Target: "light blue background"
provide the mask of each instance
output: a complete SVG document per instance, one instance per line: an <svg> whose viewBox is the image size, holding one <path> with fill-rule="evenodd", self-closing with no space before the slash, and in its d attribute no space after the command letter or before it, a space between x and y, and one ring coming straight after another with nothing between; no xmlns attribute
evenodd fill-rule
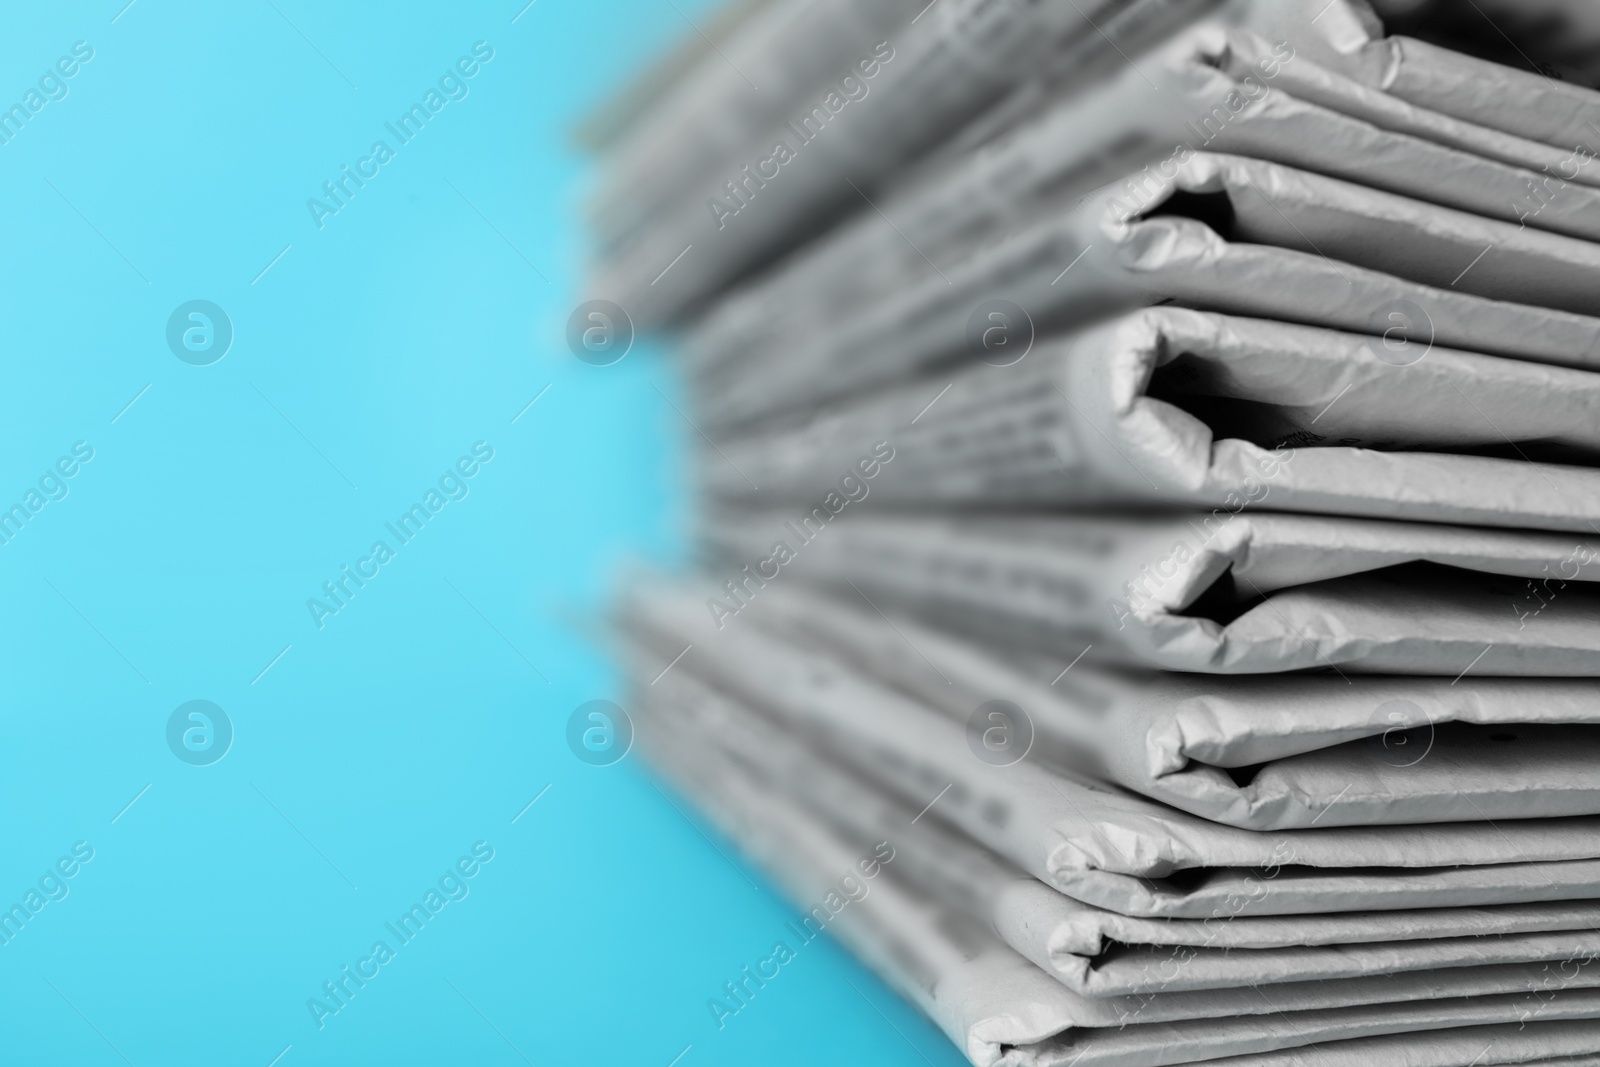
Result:
<svg viewBox="0 0 1600 1067"><path fill-rule="evenodd" d="M577 762L562 740L565 717L584 699L620 696L616 675L570 623L597 615L619 558L682 554L684 437L668 368L642 347L609 369L582 365L564 347L566 316L582 297L580 195L592 176L568 136L586 110L708 13L701 0L574 0L490 3L314 4L304 0L102 0L6 6L0 40L0 104L10 105L80 39L95 56L1 152L4 388L0 390L0 504L10 506L77 440L95 456L0 554L4 671L0 904L9 906L80 839L96 855L0 954L0 1058L9 1063L258 1065L603 1063L707 1065L963 1062L942 1037L829 941L810 947L719 1033L704 1002L781 935L790 910L732 865L659 793L635 757L601 770ZM320 632L304 605L479 439L495 448L495 459ZM470 86L319 232L305 204L480 39L496 52ZM319 1032L305 1005L479 839L496 851L471 885ZM168 714L188 699L213 700L230 714L237 736L223 761L200 769L176 760L163 739ZM231 352L209 368L180 363L163 340L169 312L196 297L224 306L236 329Z"/></svg>

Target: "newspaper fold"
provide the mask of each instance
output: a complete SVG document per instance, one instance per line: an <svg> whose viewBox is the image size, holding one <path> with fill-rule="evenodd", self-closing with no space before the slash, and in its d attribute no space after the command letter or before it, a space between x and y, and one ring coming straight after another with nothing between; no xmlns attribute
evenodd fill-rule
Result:
<svg viewBox="0 0 1600 1067"><path fill-rule="evenodd" d="M1119 307L1173 301L1208 309L1363 333L1375 359L1397 367L1411 367L1452 343L1465 350L1578 367L1599 366L1600 244L1546 233L1254 159L1198 152L1160 172L1146 173L1087 198L1081 207L1054 205L1016 232L876 300L836 324L829 309L807 313L755 312L775 319L763 341L782 350L772 353L735 334L737 359L723 356L719 372L702 374L702 415L714 425L732 426L846 395L920 369L960 362L1006 366L1024 357L1033 335ZM760 309L782 308L792 298L760 288L752 295ZM972 330L973 316L1005 328L1000 340ZM979 313L1000 299L1016 308L994 321Z"/></svg>
<svg viewBox="0 0 1600 1067"><path fill-rule="evenodd" d="M879 603L889 602L981 641L1001 639L1041 653L1070 659L1091 642L1099 657L1179 671L1248 674L1303 670L1458 676L1471 665L1474 676L1594 677L1600 667L1600 539L1408 523L1219 510L1171 515L1124 515L971 517L848 512L800 542L791 513L724 511L713 515L703 534L724 561L755 566L753 584L790 574L831 586L852 600L851 584ZM780 543L797 556L781 568L771 559Z"/></svg>
<svg viewBox="0 0 1600 1067"><path fill-rule="evenodd" d="M821 96L794 100L791 115L727 154L731 172L706 176L656 207L648 225L608 252L592 289L621 303L640 324L657 324L673 320L748 269L781 254L802 238L807 227L868 206L880 180L909 164L1026 83L1051 71L1067 56L1117 55L1095 25L1125 6L1127 0L1096 0L1067 5L1039 4L1018 0L948 0L874 45L868 55L851 57L835 74L840 84L819 88ZM1162 5L1177 19L1204 6L1194 0ZM858 63L872 59L880 64L870 83L854 76Z"/></svg>
<svg viewBox="0 0 1600 1067"><path fill-rule="evenodd" d="M1198 151L1221 152L1270 161L1503 220L1588 238L1600 237L1600 192L1558 177L1569 172L1600 182L1600 165L1417 109L1321 68L1286 44L1272 45L1252 34L1203 24L1087 98L1070 97L1024 125L899 189L875 211L851 219L762 278L729 294L691 331L685 357L701 371L733 357L750 358L758 346L805 335L910 290L942 292L898 317L911 336L935 337L918 319L945 310L953 291L982 290L1020 301L1036 319L1060 315L1078 299L1143 296L1353 330L1368 330L1372 310L1403 297L1426 311L1441 345L1512 355L1563 363L1592 356L1593 333L1565 350L1536 351L1546 330L1519 329L1503 315L1528 317L1528 308L1484 308L1468 294L1382 278L1397 291L1369 293L1372 280L1348 263L1335 269L1319 256L1224 243L1220 237L1161 238L1159 220L1177 221L1166 202L1201 183L1181 166ZM1274 278L1274 286L1228 285L1250 266L1249 256L1266 259L1245 277ZM1192 258L1198 248L1245 261L1223 265ZM1295 273L1309 272L1319 284L1294 283ZM1093 210L1072 206L1087 193ZM1111 274L1091 286L1083 275Z"/></svg>
<svg viewBox="0 0 1600 1067"><path fill-rule="evenodd" d="M1466 972L1444 975L1431 993L1418 988L1420 1000L1296 1009L1293 989L1284 1002L1257 989L1094 999L1077 995L895 878L885 863L871 886L834 912L829 925L936 1020L976 1064L1093 1064L1102 1067L1155 1067L1381 1035L1515 1021L1522 1027L1600 1016L1600 992L1589 987L1584 974L1543 998L1535 987L1518 993L1448 996ZM748 776L708 773L701 753L671 738L652 748L661 762L676 768L679 784L709 799L727 825L741 825L754 853L776 868L796 900L838 898L837 887L863 869L855 851L823 827L775 804ZM1306 998L1338 1001L1335 983L1306 983ZM1426 986L1426 975L1401 975L1389 983L1402 997L1408 985ZM894 848L885 840L873 855L896 857ZM1539 972L1529 967L1521 977L1534 982ZM1018 1036L1039 1035L1025 1044Z"/></svg>
<svg viewBox="0 0 1600 1067"><path fill-rule="evenodd" d="M1600 115L1600 93L1544 76L1482 60L1412 38L1382 36L1381 26L1365 3L1337 0L1321 28L1333 47L1346 74L1368 86L1427 109L1560 148L1596 143L1597 132L1593 124Z"/></svg>
<svg viewBox="0 0 1600 1067"><path fill-rule="evenodd" d="M1012 366L981 366L913 382L763 433L724 440L703 471L710 491L729 497L824 501L875 440L896 459L872 489L890 499L920 505L1075 504L1144 499L1239 512L1251 504L1282 510L1594 533L1600 520L1600 472L1581 465L1529 462L1532 457L1590 461L1600 435L1590 414L1600 391L1600 374L1436 348L1403 367L1388 361L1374 339L1327 330L1171 308L1152 308L1039 345Z"/></svg>
<svg viewBox="0 0 1600 1067"><path fill-rule="evenodd" d="M649 584L631 592L623 615L630 632L678 669L704 676L720 689L764 711L916 805L930 808L1018 866L1076 899L1127 914L1205 917L1214 914L1282 914L1587 899L1600 895L1600 818L1522 819L1513 837L1493 823L1293 829L1267 833L1222 825L1172 809L1096 779L1026 761L1000 767L980 759L961 728L920 702L848 669L831 656L749 626L709 627L701 597L689 590Z"/></svg>
<svg viewBox="0 0 1600 1067"><path fill-rule="evenodd" d="M825 651L845 666L909 696L961 725L987 707L982 734L1000 754L1021 751L1059 767L1091 774L1214 822L1253 829L1465 822L1600 814L1600 793L1591 770L1600 754L1600 689L1590 680L1307 675L1220 678L1100 669L1084 655L1034 657L881 613L887 608L857 588L854 606L789 589L760 591L761 601L722 621L727 627L748 625Z"/></svg>
<svg viewBox="0 0 1600 1067"><path fill-rule="evenodd" d="M1306 922L1263 917L1154 922L1117 916L1067 898L936 824L812 753L808 745L685 674L659 688L641 685L636 707L648 707L650 719L696 757L697 777L715 773L719 761L743 762L763 789L761 804L805 808L861 847L880 840L893 844L897 874L944 904L994 928L1006 943L1080 995L1125 998L1115 1006L1130 1009L1130 1020L1152 1021L1129 996L1274 984L1280 1009L1406 1000L1420 987L1431 996L1562 988L1600 956L1600 936L1593 929L1596 905L1584 903L1329 916ZM1456 967L1452 974L1429 974L1418 987L1371 976ZM1199 1014L1250 1013L1260 1008L1211 1002ZM1557 966L1501 966L1551 961Z"/></svg>

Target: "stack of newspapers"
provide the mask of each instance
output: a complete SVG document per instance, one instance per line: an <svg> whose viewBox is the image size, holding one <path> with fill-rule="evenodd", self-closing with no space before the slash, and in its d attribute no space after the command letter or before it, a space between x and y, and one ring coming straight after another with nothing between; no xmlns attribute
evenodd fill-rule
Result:
<svg viewBox="0 0 1600 1067"><path fill-rule="evenodd" d="M1138 1067L1178 1064L1470 1067L1513 1063L1600 1064L1600 163L1600 43L1593 15L1569 5L1155 0L771 0L739 6L605 126L606 176L592 206L602 251L594 289L645 328L675 330L695 443L701 565L693 575L631 575L615 611L641 751L784 890L799 910L772 957L707 1004L719 1021L740 1009L807 938L832 933L928 1014L974 1063Z"/></svg>

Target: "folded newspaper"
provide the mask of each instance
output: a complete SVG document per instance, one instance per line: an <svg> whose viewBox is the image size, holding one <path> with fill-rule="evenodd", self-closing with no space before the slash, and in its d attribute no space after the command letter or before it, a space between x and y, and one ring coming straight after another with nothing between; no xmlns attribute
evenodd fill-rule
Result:
<svg viewBox="0 0 1600 1067"><path fill-rule="evenodd" d="M1456 52L1411 37L1383 37L1380 24L1361 3L1339 0L1324 31L1341 70L1361 83L1421 107L1494 129L1562 148L1593 141L1600 98L1593 90L1566 84L1541 73L1517 70Z"/></svg>
<svg viewBox="0 0 1600 1067"><path fill-rule="evenodd" d="M1152 798L1218 822L1261 829L1297 827L1519 819L1600 813L1592 772L1600 739L1600 695L1589 680L1478 678L1417 678L1331 674L1214 678L1098 669L1085 654L1033 657L880 614L884 606L857 591L856 609L789 591L770 591L732 622L723 590L706 590L707 615L718 620L702 632L710 649L715 627L754 626L786 640L814 645L837 661L909 694L960 723L1003 701L996 740L1010 730L1037 758L1104 777Z"/></svg>
<svg viewBox="0 0 1600 1067"><path fill-rule="evenodd" d="M911 801L925 804L943 792L940 811L1001 854L1076 898L1128 913L1187 914L1216 887L1245 880L1253 869L1287 869L1257 909L1270 914L1326 909L1300 901L1338 899L1340 910L1417 906L1407 895L1437 884L1452 903L1504 903L1598 895L1584 888L1600 868L1600 816L1521 818L1514 840L1488 820L1430 825L1332 826L1264 832L1240 828L1189 815L1077 771L1030 761L992 763L976 757L971 732L916 697L868 676L825 650L800 641L798 634L742 625L716 630L707 618L703 595L684 588L645 584L630 594L625 619L667 661L691 648L674 670L705 671L721 687L815 738L837 757L856 764ZM1222 881L1193 879L1192 873L1205 868L1227 869Z"/></svg>
<svg viewBox="0 0 1600 1067"><path fill-rule="evenodd" d="M1140 500L1236 511L1254 505L1294 511L1594 533L1600 520L1600 471L1590 467L1600 435L1590 413L1600 393L1600 374L1434 347L1418 360L1398 366L1372 338L1309 327L1171 308L1152 308L1036 345L1020 362L966 368L894 387L791 423L723 441L702 469L709 491L730 498L824 501L870 449L893 458L872 488L886 499L921 505L1051 505Z"/></svg>
<svg viewBox="0 0 1600 1067"><path fill-rule="evenodd" d="M1199 152L1223 152L1267 160L1524 225L1585 237L1596 237L1596 191L1574 183L1600 176L1585 154L1569 159L1533 142L1518 142L1384 97L1385 108L1370 107L1371 92L1247 33L1205 27L1189 32L1157 62L1129 68L1110 89L1088 100L1071 98L971 156L962 156L886 199L882 210L845 224L768 275L729 295L691 331L684 353L696 366L754 359L757 346L816 323L834 323L908 287L931 294L920 309L846 328L836 345L879 322L884 344L929 338L926 359L943 354L961 329L916 329L924 315L948 314L952 288L1011 298L1037 320L1064 315L1075 303L1147 296L1355 330L1396 325L1370 312L1403 298L1424 309L1440 344L1518 356L1545 333L1501 321L1507 314L1545 324L1525 308L1485 307L1463 292L1408 283L1316 255L1228 242L1182 212L1219 195L1205 168L1184 167ZM1591 362L1597 350L1591 322L1587 333L1542 356L1535 347L1525 358ZM1291 67L1317 94L1335 107L1305 102L1281 86ZM1228 283L1272 278L1271 288ZM1478 154L1496 148L1516 165Z"/></svg>
<svg viewBox="0 0 1600 1067"><path fill-rule="evenodd" d="M1332 915L1310 921L1246 915L1156 922L1118 915L1071 900L974 845L815 754L804 742L692 677L680 676L641 697L655 728L686 744L702 776L722 761L743 762L764 787L763 804L797 807L852 840L892 842L899 872L944 905L993 928L1007 944L1075 991L1089 996L1136 995L1252 986L1264 981L1328 983L1318 987L1351 1003L1407 999L1393 982L1370 975L1452 968L1454 973L1429 976L1483 990L1508 977L1521 985L1524 963L1593 955L1595 902Z"/></svg>
<svg viewBox="0 0 1600 1067"><path fill-rule="evenodd" d="M1189 672L1253 674L1314 669L1348 673L1492 675L1594 677L1600 665L1600 537L1213 509L1178 514L968 517L871 511L872 484L858 480L867 493L837 516L792 510L716 512L704 530L718 569L736 574L741 598L792 575L837 589L846 599L892 603L980 640L1002 639L1042 654L1070 658L1092 643L1099 658ZM722 593L722 611L736 613L742 601Z"/></svg>
<svg viewBox="0 0 1600 1067"><path fill-rule="evenodd" d="M1587 1047L1588 1030L1546 1032L1545 1027L1600 1017L1600 998L1583 970L1552 988L1546 967L1505 968L1498 974L1515 992L1497 993L1492 968L1403 975L1365 987L1380 1000L1369 1001L1337 981L1278 986L1270 997L1258 986L1236 990L1146 992L1140 995L1088 997L1075 993L971 923L922 894L894 873L900 850L887 838L864 848L773 799L756 774L713 757L675 732L641 732L641 740L755 857L769 865L801 907L813 900L802 930L833 930L925 1009L977 1064L1100 1064L1120 1066L1177 1064L1314 1046L1321 1052L1338 1043L1382 1035L1440 1034L1447 1044L1466 1028L1475 1033L1515 1022L1519 1048L1562 1051ZM773 952L793 952L781 941Z"/></svg>
<svg viewBox="0 0 1600 1067"><path fill-rule="evenodd" d="M1478 352L1475 324L1497 321L1484 338L1489 351L1586 368L1596 366L1594 316L1600 305L1600 245L1479 216L1244 157L1196 153L1166 176L1143 175L1048 224L1001 242L885 298L831 329L814 327L777 350L722 363L723 375L705 378L704 414L713 424L735 425L850 393L912 369L962 362L1009 366L1025 358L1034 334L1055 321L1081 319L1091 308L1174 299L1251 315L1362 332L1372 360L1401 369L1432 359L1441 327L1465 347ZM1097 247L1101 250L1080 276L1074 266Z"/></svg>
<svg viewBox="0 0 1600 1067"><path fill-rule="evenodd" d="M772 256L797 238L804 227L859 202L876 180L911 161L1034 77L1045 75L1063 54L1087 48L1111 50L1093 26L1130 0L1085 0L1081 5L1042 5L1012 0L946 0L939 7L841 58L827 80L791 103L792 112L720 153L727 169L678 187L654 209L648 224L604 257L593 289L616 299L641 321L658 322L678 316L750 266ZM674 260L691 245L700 253Z"/></svg>

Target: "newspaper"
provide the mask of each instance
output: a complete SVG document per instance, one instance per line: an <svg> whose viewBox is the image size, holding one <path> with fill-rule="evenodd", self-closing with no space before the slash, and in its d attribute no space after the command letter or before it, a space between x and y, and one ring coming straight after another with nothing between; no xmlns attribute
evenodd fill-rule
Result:
<svg viewBox="0 0 1600 1067"><path fill-rule="evenodd" d="M864 677L827 655L745 625L714 629L695 590L650 584L629 592L623 622L665 662L705 677L730 695L753 704L919 807L937 799L938 814L1034 876L1081 901L1128 914L1206 917L1220 907L1259 915L1588 899L1600 894L1600 818L1522 819L1513 838L1491 823L1292 829L1268 833L1222 825L1161 805L1100 780L1028 761L998 767L978 758L961 728L917 700Z"/></svg>
<svg viewBox="0 0 1600 1067"><path fill-rule="evenodd" d="M1159 515L1008 516L1003 518L860 513L820 530L780 572L833 586L851 600L850 583L880 603L888 601L980 640L997 636L1047 655L1070 658L1091 642L1098 657L1174 670L1242 674L1306 670L1458 676L1472 663L1475 675L1600 676L1600 539L1382 521L1220 510ZM723 570L768 560L777 542L797 542L788 511L716 512L704 526Z"/></svg>
<svg viewBox="0 0 1600 1067"><path fill-rule="evenodd" d="M1528 463L1531 457L1590 458L1598 432L1587 412L1600 375L1437 348L1416 362L1397 366L1371 338L1300 326L1158 307L1036 345L1019 363L979 366L914 382L764 433L723 440L702 469L709 492L730 498L819 501L875 441L898 457L872 490L899 504L1050 504L1150 500L1237 511L1270 498L1272 509L1593 533L1600 516L1600 471L1568 464ZM1499 450L1517 458L1462 454Z"/></svg>
<svg viewBox="0 0 1600 1067"><path fill-rule="evenodd" d="M1364 3L1337 0L1321 28L1335 51L1345 73L1367 85L1422 107L1561 148L1594 141L1596 131L1589 125L1600 111L1600 95L1590 89L1478 59L1409 37L1384 37Z"/></svg>
<svg viewBox="0 0 1600 1067"><path fill-rule="evenodd" d="M1381 338L1369 343L1384 363L1407 367L1427 358L1457 307L1470 317L1445 328L1466 347L1583 366L1595 366L1593 316L1600 307L1600 245L1430 204L1259 160L1197 152L1173 166L1171 178L1145 174L1102 193L1089 216L1073 213L1041 230L1030 228L879 302L834 328L778 335L782 352L725 365L726 374L701 380L703 414L713 425L733 425L852 392L920 367L960 360L1009 365L1027 352L1025 334L1048 332L1052 323L1079 320L1091 309L1173 299L1270 318L1349 328ZM986 301L1003 299L1019 308L1004 325L1017 336L1015 352L978 347L969 327ZM1542 342L1507 342L1512 330L1544 333L1544 317L1516 303L1572 313L1550 321L1554 336ZM1125 225L1121 220L1166 212L1176 206L1180 219ZM1497 303L1439 301L1437 293L1450 290ZM1472 327L1505 316L1478 341ZM1393 287L1393 278L1405 279L1426 291ZM1075 259L1097 256L1081 275ZM1299 258L1251 246L1300 252Z"/></svg>
<svg viewBox="0 0 1600 1067"><path fill-rule="evenodd" d="M809 940L826 929L872 966L892 987L931 1018L974 1063L984 1067L1002 1062L1003 1048L1035 1045L1073 1026L1070 992L1018 955L998 944L980 928L949 923L940 911L913 890L892 881L881 872L881 856L895 857L893 850L862 853L820 827L765 803L763 794L737 773L712 774L682 743L668 735L651 736L641 730L640 740L655 762L753 858L777 878L792 903L804 911L798 928ZM786 925L770 959L793 958L796 923Z"/></svg>
<svg viewBox="0 0 1600 1067"><path fill-rule="evenodd" d="M1600 190L1566 184L1544 191L1547 170L1582 170L1555 150L1529 142L1497 147L1520 161L1511 166L1483 155L1498 146L1462 133L1477 129L1385 97L1386 108L1371 105L1372 92L1254 35L1207 25L1194 30L1086 98L1070 98L1022 127L900 190L873 211L842 226L771 274L729 295L691 332L686 357L700 369L734 357L748 358L753 345L810 332L818 320L831 323L913 285L963 288L962 263L979 250L1003 243L1023 265L1031 248L1050 248L1035 269L1050 286L1010 277L1003 260L988 255L989 286L1024 304L1035 318L1050 314L1115 247L1123 269L1148 274L1153 299L1190 297L1168 289L1172 252L1149 216L1181 188L1167 172L1196 151L1224 152L1268 160L1527 226L1591 238L1600 236ZM1363 279L1339 277L1320 256L1277 256L1254 276L1279 279L1263 296L1279 312L1207 305L1349 329L1368 329L1368 316L1349 315L1351 306L1375 308L1399 296L1417 302L1413 292L1350 298L1342 292ZM1510 355L1528 329L1499 328L1482 337L1483 322L1499 326L1499 315L1478 310L1470 326L1458 319L1459 308L1427 307L1440 344ZM1300 271L1322 269L1318 285L1297 285L1277 297L1283 260ZM1104 183L1091 218L1071 204ZM1301 100L1283 85L1293 79L1333 108ZM1477 302L1447 289L1441 295L1448 303L1477 308ZM1227 296L1235 287L1218 284L1206 297ZM1592 333L1578 350L1580 358L1595 351ZM1088 261L1060 274L1081 252ZM1128 231L1141 223L1147 233L1141 241ZM1300 305L1308 293L1320 299L1308 309ZM1332 300L1326 282L1340 281ZM1245 285L1241 298L1263 287ZM1141 288L1123 276L1123 288Z"/></svg>
<svg viewBox="0 0 1600 1067"><path fill-rule="evenodd" d="M1541 976L1575 977L1600 948L1600 934L1592 930L1596 905L1577 902L1539 908L1465 909L1319 917L1308 927L1268 917L1241 917L1199 922L1131 920L1072 901L930 821L813 754L805 744L685 674L655 686L640 684L634 706L648 709L654 729L663 729L695 755L702 777L720 760L747 763L768 804L806 807L859 845L885 840L896 850L895 872L954 909L993 927L1010 946L1078 993L1092 997L1156 995L1274 983L1280 1009L1405 1000L1423 988L1436 997L1541 988ZM1366 976L1456 967L1411 985ZM1514 929L1529 922L1576 924L1543 932ZM1124 1000L1117 1005L1143 1021L1152 1021L1136 1002ZM1200 1014L1260 1010L1221 1004ZM1498 926L1499 937L1484 938L1483 918ZM1553 960L1559 966L1503 966ZM1317 945L1306 941L1307 934L1328 939ZM1331 939L1354 934L1356 943Z"/></svg>
<svg viewBox="0 0 1600 1067"><path fill-rule="evenodd" d="M810 925L837 933L979 1064L1144 1067L1183 1063L1445 1067L1541 1062L1600 1066L1600 726L1600 599L1594 595L1600 522L1600 95L1390 32L1363 0L942 0L773 0L702 37L708 47L618 141L596 206L603 258L594 295L620 300L642 329L695 317L687 362L709 516L704 580L638 582L622 600L641 749L783 885ZM1210 7L1219 17L1147 52L1147 44ZM1491 6L1481 54L1507 56ZM1396 24L1439 43L1450 33L1404 16Z"/></svg>
<svg viewBox="0 0 1600 1067"><path fill-rule="evenodd" d="M1385 129L1419 138L1522 169L1538 172L1542 196L1566 190L1569 184L1600 186L1600 169L1590 167L1580 148L1595 148L1600 133L1591 129L1571 143L1550 144L1529 138L1521 127L1496 128L1412 103L1340 72L1346 61L1336 53L1323 62L1324 50L1311 62L1285 65L1274 84L1299 98ZM1228 50L1218 55L1219 66L1238 77L1247 76L1251 68L1266 58L1261 34L1230 36ZM1349 5L1339 0L1317 24L1333 28L1339 22L1338 10ZM1304 52L1307 39L1302 33L1295 40ZM1288 27L1304 25L1297 19L1289 19ZM1520 194L1514 202L1525 202Z"/></svg>
<svg viewBox="0 0 1600 1067"><path fill-rule="evenodd" d="M1017 0L946 0L890 38L874 43L871 54L852 58L851 65L875 57L881 66L870 87L797 101L791 118L750 139L729 158L740 163L731 174L709 176L655 209L648 229L612 251L601 264L591 289L618 301L642 325L673 320L748 268L781 253L801 238L806 228L843 211L864 209L879 180L902 167L1049 66L1063 50L1101 40L1093 24L1122 6L1125 0L1096 0L1070 5L1040 5ZM746 179L745 165L753 167L758 180Z"/></svg>
<svg viewBox="0 0 1600 1067"><path fill-rule="evenodd" d="M1600 995L1582 977L1543 1000L1527 989L1514 993L1439 997L1460 974L1442 976L1446 988L1412 1001L1302 1009L1284 1005L1258 990L1169 993L1127 998L1087 998L1073 993L975 929L955 923L951 915L894 878L885 863L869 890L854 874L859 862L854 851L822 828L777 805L747 777L708 775L698 750L670 739L652 749L664 764L677 767L680 785L721 798L712 804L730 825L737 819L754 851L777 869L797 900L839 897L829 872L841 871L864 889L833 915L829 924L895 985L907 990L977 1064L1093 1064L1115 1067L1174 1064L1394 1033L1516 1021L1520 1028L1600 1016ZM1338 1000L1335 983L1306 983L1306 997ZM1402 975L1388 983L1396 991L1427 978ZM877 855L898 856L892 845L881 842ZM1040 1038L1026 1044L1017 1037L1034 1034Z"/></svg>
<svg viewBox="0 0 1600 1067"><path fill-rule="evenodd" d="M1505 62L1518 65L1517 47L1538 56L1537 69L1557 79L1593 88L1600 87L1600 12L1587 0L1483 0L1481 7L1497 27L1517 34L1515 49L1496 39L1481 17L1429 0L1417 6L1414 0L1375 0L1375 8L1391 33L1423 37L1435 43L1446 44L1459 37L1461 28L1486 30L1473 43L1477 48L1487 46ZM1442 28L1434 21L1440 14L1446 17Z"/></svg>
<svg viewBox="0 0 1600 1067"><path fill-rule="evenodd" d="M1554 1022L1533 1024L1474 1026L1412 1034L1399 1034L1319 1045L1313 1062L1319 1067L1370 1067L1374 1064L1402 1064L1406 1067L1495 1067L1502 1064L1536 1064L1542 1067L1598 1067L1600 1058L1594 1047L1600 1030L1588 1022ZM1300 1049L1280 1052L1208 1060L1208 1067L1306 1067L1308 1059Z"/></svg>
<svg viewBox="0 0 1600 1067"><path fill-rule="evenodd" d="M630 135L607 159L586 214L591 228L605 245L618 243L643 226L677 194L718 172L717 180L739 173L747 158L727 167L738 151L788 117L787 113L810 94L820 99L841 77L861 77L854 63L879 41L900 36L898 31L916 15L927 0L781 0L758 12L692 69L636 122Z"/></svg>
<svg viewBox="0 0 1600 1067"><path fill-rule="evenodd" d="M768 590L737 619L788 641L815 647L847 667L895 688L971 731L974 716L1026 739L1024 749L1033 759L1107 780L1214 822L1258 830L1540 818L1600 814L1592 769L1600 742L1600 695L1589 680L1292 675L1224 679L1102 670L1084 659L1089 648L1044 659L1000 650L987 640L971 641L895 616L857 587L855 609L789 588ZM978 713L997 704L1000 717Z"/></svg>

